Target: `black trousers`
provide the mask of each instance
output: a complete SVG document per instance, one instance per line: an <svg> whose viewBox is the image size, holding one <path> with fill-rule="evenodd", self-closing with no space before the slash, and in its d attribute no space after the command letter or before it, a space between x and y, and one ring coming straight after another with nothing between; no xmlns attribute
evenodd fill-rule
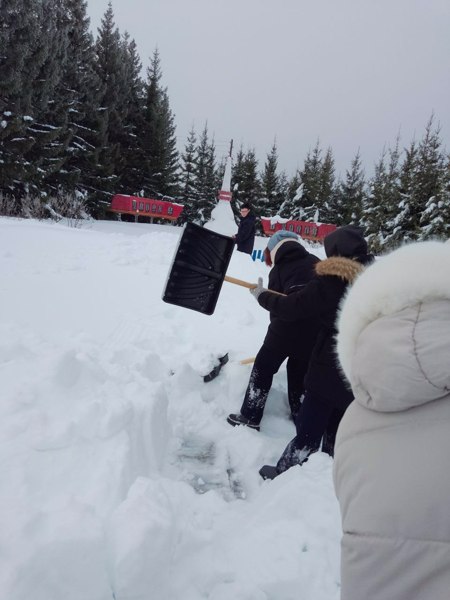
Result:
<svg viewBox="0 0 450 600"><path fill-rule="evenodd" d="M304 463L309 455L319 450L322 442L322 449L333 457L337 429L346 409L339 409L330 399L324 398L306 391L301 407L296 419L296 435L287 446L277 464L277 471L280 473L295 465Z"/></svg>
<svg viewBox="0 0 450 600"><path fill-rule="evenodd" d="M284 350L272 347L264 343L256 356L240 413L246 418L258 425L261 421L269 392L275 375L284 361L288 358L287 367L288 399L292 415L295 418L299 411L304 390L303 382L308 366L309 355L305 357L300 354L289 354Z"/></svg>

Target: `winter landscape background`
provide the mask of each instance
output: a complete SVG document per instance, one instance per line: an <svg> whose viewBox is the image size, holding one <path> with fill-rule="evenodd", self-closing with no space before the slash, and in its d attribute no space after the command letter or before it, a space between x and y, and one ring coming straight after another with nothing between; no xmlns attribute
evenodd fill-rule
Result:
<svg viewBox="0 0 450 600"><path fill-rule="evenodd" d="M449 50L450 9L446 0L398 1L343 0L338 4L327 1L285 0L282 8L270 1L249 0L240 11L236 1L150 2L143 7L129 2L90 0L8 0L0 6L0 215L41 218L55 212L69 218L84 211L97 218L105 218L113 193L173 199L185 206L180 222L208 223L217 198L227 155L234 138L231 190L236 216L241 202L250 202L257 216L291 218L339 225L354 223L364 227L371 250L378 253L408 241L447 235L450 218L450 176L448 107L450 95L445 59ZM253 129L257 140L265 139L264 148L250 136ZM232 29L237 38L232 44L228 35ZM178 118L173 106L184 107ZM263 36L262 23L271 28ZM370 145L370 159L364 151ZM374 155L375 140L380 142Z"/></svg>
<svg viewBox="0 0 450 600"><path fill-rule="evenodd" d="M0 499L0 596L9 600L177 600L224 599L249 600L339 599L340 518L331 479L332 459L320 453L271 482L262 482L257 469L276 460L295 431L288 417L285 368L276 376L260 432L228 426L225 417L240 406L251 368L238 362L255 355L265 335L268 317L245 288L225 283L212 317L163 303L161 297L181 229L171 226L96 221L79 229L49 222L0 218L0 368L2 384L0 430L2 481ZM267 266L235 251L227 274L253 282L261 274L267 282ZM231 358L217 379L205 384L202 378L226 351ZM266 240L257 237L256 248L265 248Z"/></svg>
<svg viewBox="0 0 450 600"><path fill-rule="evenodd" d="M80 0L5 0L0 5L0 376L2 383L0 409L0 598L10 600L335 600L339 598L339 514L331 480L332 459L319 453L271 482L262 482L257 469L276 460L294 433L287 406L284 367L275 379L260 432L228 426L226 415L239 409L251 367L238 361L256 355L265 334L269 318L245 289L224 283L214 315L210 317L163 303L161 297L181 229L140 216L141 223L105 221L114 193L171 200L185 205L178 226L190 221L232 235L241 203L250 201L256 216L361 225L376 255L408 241L448 237L450 222L450 162L447 112L438 110L448 96L448 79L438 60L447 55L450 14L447 1L408 4L394 9L402 27L393 26L391 3L384 0L373 9L382 25L379 29L359 1L347 0L333 7L337 21L315 3L313 25L305 19L290 37L281 26L285 43L314 42L288 50L294 67L287 72L283 44L273 44L273 25L290 16L278 8L266 36L261 36L260 21L228 14L234 1L221 3L250 53L238 54L238 68L249 62L270 71L248 35L261 37L281 84L263 74L255 79L264 84L265 118L256 117L263 98L251 84L252 101L243 102L243 86L236 86L236 69L218 69L223 87L213 85L201 61L187 62L193 43L205 40L182 21L184 43L172 32L161 45L145 29L146 55L123 25L124 13L146 25L142 10L122 1L119 23L112 3ZM377 161L368 163L356 133L362 123L378 130L365 141L373 148L379 132L361 92L393 127L384 134ZM266 265L235 251L227 274L250 282L268 274ZM193 64L216 96L208 102L189 81L192 105L185 101L185 78ZM339 146L352 142L353 158L337 169L334 148L326 141L335 133ZM179 130L173 105L195 111L192 127ZM206 30L221 42L207 48L225 54L229 40L217 37L221 24L207 19ZM231 359L216 380L205 384L203 378L226 352ZM214 105L219 95L245 110L230 122L230 114ZM267 146L263 148L242 133L253 118ZM232 204L216 203L228 165L227 190L232 192ZM309 56L308 70L324 87L321 94L311 78L302 75L298 65ZM298 137L306 151L295 157L287 147ZM285 89L302 82L299 102ZM226 140L215 138L215 129L226 123ZM322 16L327 15L332 35L323 35ZM342 119L335 112L337 96L344 101ZM328 61L330 54L344 58L336 68ZM408 117L410 136L401 129L403 114ZM296 13L312 3L290 2ZM290 123L277 130L287 113L300 131ZM220 126L210 121L210 112L221 115ZM267 239L256 237L256 249L264 249ZM288 153L292 171L278 159ZM225 160L234 137L233 162ZM424 20L415 19L417 9L426 10ZM317 67L320 55L325 58L326 70ZM421 119L410 115L419 103ZM323 257L321 245L310 250ZM276 113L274 101L286 103ZM386 31L395 50L388 50ZM394 93L388 78L403 95Z"/></svg>

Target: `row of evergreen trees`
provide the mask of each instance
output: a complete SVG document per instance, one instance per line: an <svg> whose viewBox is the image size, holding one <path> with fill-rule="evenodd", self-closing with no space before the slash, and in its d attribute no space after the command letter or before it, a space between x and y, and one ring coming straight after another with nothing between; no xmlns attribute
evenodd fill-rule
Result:
<svg viewBox="0 0 450 600"><path fill-rule="evenodd" d="M338 226L351 223L363 226L369 239L372 249L377 252L398 246L401 242L436 238L447 238L450 232L450 156L444 148L439 130L432 115L426 126L423 137L418 141L414 140L404 149L400 149L400 138L396 140L394 147L385 149L375 167L373 176L366 178L358 150L343 179L336 179L333 154L330 148L324 152L318 143L307 156L302 167L289 182L284 173L277 174L277 152L275 144L267 158L262 176L258 179L257 164L253 151L238 154L234 176L237 195L252 203L260 214L318 222L332 223Z"/></svg>
<svg viewBox="0 0 450 600"><path fill-rule="evenodd" d="M82 195L87 199L91 214L102 217L113 193L174 198L184 204L183 220L206 222L216 202L224 167L217 158L214 137L210 135L206 124L199 134L192 127L182 152L178 154L175 125L167 89L163 86L159 52L155 50L144 80L136 44L127 33L121 34L115 24L113 10L110 3L95 38L90 31L85 0L2 0L0 11L0 192L4 205L21 215L21 201L34 195L44 200L62 194ZM254 149L238 149L232 172L233 205L237 208L243 200L253 204L256 214L335 223L359 223L365 227L375 249L393 246L405 239L421 239L448 234L450 218L450 162L432 116L422 138L401 151L398 139L394 148L385 150L376 166L374 176L367 180L358 151L343 180L337 180L332 149L323 150L319 143L306 155L303 168L291 177L279 170L277 144L273 144L261 169Z"/></svg>
<svg viewBox="0 0 450 600"><path fill-rule="evenodd" d="M174 120L170 109L167 91L161 84L161 71L158 51L154 52L145 82L141 77L142 67L135 43L127 34L121 35L115 25L112 5L108 6L95 40L90 32L85 0L2 0L0 7L0 146L0 191L19 200L27 193L50 195L64 191L82 190L90 197L92 209L98 213L109 201L111 194L119 192L172 195L177 193L178 163Z"/></svg>

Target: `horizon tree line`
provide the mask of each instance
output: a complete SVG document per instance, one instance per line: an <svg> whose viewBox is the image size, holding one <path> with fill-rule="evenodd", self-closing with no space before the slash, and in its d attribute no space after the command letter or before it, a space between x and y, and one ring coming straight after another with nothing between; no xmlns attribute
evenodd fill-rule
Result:
<svg viewBox="0 0 450 600"><path fill-rule="evenodd" d="M163 86L160 53L155 49L144 77L136 43L127 32L121 34L115 24L112 3L108 5L95 38L90 31L86 0L3 0L0 11L0 214L28 216L71 204L60 198L72 198L79 214L82 202L85 212L96 218L106 218L111 196L116 193L172 199L185 205L180 224L190 221L202 224L208 221L216 202L225 167L224 161L218 160L214 137L210 133L207 121L200 133L191 128L183 151L178 152L175 119L170 106L168 90ZM366 178L359 150L342 180L336 178L332 148L323 149L318 141L305 157L303 167L290 176L279 168L276 139L267 154L264 165L260 168L254 148L238 148L232 170L232 206L237 216L241 202L250 202L257 216L292 218L298 220L342 224L352 223L364 226L372 249L378 252L406 241L448 236L450 219L450 158L432 114L426 126L423 137L402 148L398 137L393 148L384 148L372 177Z"/></svg>

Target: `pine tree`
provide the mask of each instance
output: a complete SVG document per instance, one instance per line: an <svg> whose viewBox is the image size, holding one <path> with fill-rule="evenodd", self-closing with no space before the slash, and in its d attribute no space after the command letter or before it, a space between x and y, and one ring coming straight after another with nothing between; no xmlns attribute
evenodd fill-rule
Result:
<svg viewBox="0 0 450 600"><path fill-rule="evenodd" d="M322 208L319 212L319 221L327 223L335 223L338 217L338 211L335 184L335 169L333 153L331 148L328 148L322 163L321 175L320 198L319 202Z"/></svg>
<svg viewBox="0 0 450 600"><path fill-rule="evenodd" d="M450 154L448 154L445 160L445 164L442 181L442 192L440 197L437 202L429 200L425 210L428 214L426 217L430 225L430 232L425 231L425 237L435 237L448 240L450 231Z"/></svg>
<svg viewBox="0 0 450 600"><path fill-rule="evenodd" d="M100 81L95 71L95 56L93 36L90 31L86 0L66 0L66 13L68 20L68 37L67 54L60 83L56 91L58 110L64 111L68 118L67 127L70 134L70 138L66 152L67 156L63 172L59 171L53 177L55 185L71 191L78 189L87 193L91 190L96 174L96 165L98 161L98 132L100 128L103 115L97 109L100 104L101 92Z"/></svg>
<svg viewBox="0 0 450 600"><path fill-rule="evenodd" d="M60 186L64 184L66 171L64 167L69 155L68 146L72 137L72 133L68 125L69 119L69 107L66 97L63 80L64 72L68 59L70 20L67 8L66 0L46 0L42 3L43 17L40 40L45 50L46 56L38 74L33 90L34 123L30 126L30 130L35 138L35 143L26 157L36 168L33 180L33 187L35 192L44 195L57 194Z"/></svg>
<svg viewBox="0 0 450 600"><path fill-rule="evenodd" d="M438 195L429 197L421 217L422 239L430 239L438 238L448 240L450 229L450 154L444 160L443 156L443 167L440 179L439 191Z"/></svg>
<svg viewBox="0 0 450 600"><path fill-rule="evenodd" d="M381 201L386 178L386 150L383 149L382 155L376 164L374 174L369 183L369 192L364 207L362 219L362 225L369 240L370 247L376 252L380 251L381 245L378 237L379 233L380 223L382 219L382 212Z"/></svg>
<svg viewBox="0 0 450 600"><path fill-rule="evenodd" d="M359 224L362 214L363 207L365 199L365 179L361 161L359 149L351 164L350 170L346 171L345 181L339 183L336 198L336 217L334 223L339 226L350 224Z"/></svg>
<svg viewBox="0 0 450 600"><path fill-rule="evenodd" d="M119 190L126 194L139 195L144 187L144 174L146 166L145 154L141 134L144 128L144 84L141 78L142 65L137 50L136 42L130 39L126 32L122 41L123 58L125 66L125 84L128 91L126 101L126 113L124 121L124 137L121 145L120 180Z"/></svg>
<svg viewBox="0 0 450 600"><path fill-rule="evenodd" d="M439 203L443 202L447 167L445 155L443 151L439 125L434 128L434 115L432 115L427 123L425 133L418 147L417 164L414 181L414 189L410 205L411 227L419 239L428 239L438 233L442 233L442 226L436 221L432 222L432 215L436 215L439 208Z"/></svg>
<svg viewBox="0 0 450 600"><path fill-rule="evenodd" d="M278 214L283 218L296 220L300 220L303 214L303 210L301 204L301 199L303 195L303 186L301 182L301 175L298 169L294 175L287 184L287 188L285 198L278 209Z"/></svg>
<svg viewBox="0 0 450 600"><path fill-rule="evenodd" d="M217 201L217 191L215 173L215 153L214 142L209 141L207 124L206 123L196 148L195 163L195 180L194 200L196 219L202 225L208 221L212 211Z"/></svg>
<svg viewBox="0 0 450 600"><path fill-rule="evenodd" d="M96 54L96 72L100 80L101 90L99 113L102 117L99 123L97 145L98 152L95 175L93 177L93 187L97 190L96 199L96 213L100 214L109 204L110 195L117 189L119 179L121 146L125 136L124 125L124 112L126 92L125 88L126 84L125 67L123 59L123 48L119 31L115 24L111 1L108 7L101 22L95 46Z"/></svg>
<svg viewBox="0 0 450 600"><path fill-rule="evenodd" d="M42 4L39 0L2 0L0 7L0 65L0 109L14 112L18 115L26 114L32 112L33 89L36 77L47 56L47 50L41 46L40 29L43 23Z"/></svg>
<svg viewBox="0 0 450 600"><path fill-rule="evenodd" d="M146 93L145 120L143 139L143 144L147 160L147 169L145 187L150 194L156 194L172 196L177 195L179 190L178 177L178 157L176 145L174 118L170 108L167 90L161 87L162 74L158 49L155 49L147 75Z"/></svg>
<svg viewBox="0 0 450 600"><path fill-rule="evenodd" d="M322 178L323 172L323 165L321 156L322 152L318 140L313 150L308 152L301 175L302 189L302 196L301 203L303 209L300 214L301 219L307 221L315 221L320 220L320 215L323 205L323 199L322 194L323 182Z"/></svg>
<svg viewBox="0 0 450 600"><path fill-rule="evenodd" d="M278 156L276 142L274 141L273 145L269 153L268 152L261 179L261 196L257 201L256 209L258 214L262 216L274 216L280 203L279 180L279 176L277 172L278 168Z"/></svg>
<svg viewBox="0 0 450 600"><path fill-rule="evenodd" d="M189 133L184 152L181 156L180 198L181 202L185 205L181 217L182 222L193 222L200 220L200 215L197 209L196 200L197 197L195 184L196 162L196 153L197 139L194 127L192 127Z"/></svg>
<svg viewBox="0 0 450 600"><path fill-rule="evenodd" d="M241 203L248 203L252 206L256 205L258 199L261 194L261 184L258 172L258 162L255 151L254 149L249 149L245 155L243 167L243 179L242 181L240 199Z"/></svg>
<svg viewBox="0 0 450 600"><path fill-rule="evenodd" d="M65 0L42 0L42 19L40 33L41 52L43 59L33 85L32 101L36 116L47 123L53 110L55 91L60 82L67 55L69 18L67 18Z"/></svg>
<svg viewBox="0 0 450 600"><path fill-rule="evenodd" d="M386 244L387 248L394 248L400 245L401 243L415 239L415 235L411 235L411 215L410 204L414 189L417 166L417 143L413 140L408 148L405 149L405 156L399 171L399 178L398 193L399 193L397 210L394 213L393 217L388 225L389 237Z"/></svg>
<svg viewBox="0 0 450 600"><path fill-rule="evenodd" d="M274 207L274 214L280 214L280 210L288 198L290 186L290 182L285 171L281 171L279 175L278 184L277 204Z"/></svg>
<svg viewBox="0 0 450 600"><path fill-rule="evenodd" d="M399 137L397 137L395 147L389 150L389 157L388 170L386 176L383 201L384 207L384 211L382 215L382 220L380 224L380 232L379 236L383 249L387 249L393 247L396 234L399 228L399 205L401 201L401 196L400 177L401 173L400 162Z"/></svg>
<svg viewBox="0 0 450 600"><path fill-rule="evenodd" d="M362 222L372 250L377 253L393 244L391 239L396 226L396 216L400 199L400 177L398 139L396 145L387 154L385 149L375 167L375 174L370 183L370 192L366 201Z"/></svg>
<svg viewBox="0 0 450 600"><path fill-rule="evenodd" d="M37 0L3 0L0 4L0 110L1 117L0 138L0 192L18 198L26 192L36 173L34 165L27 160L26 155L36 142L36 138L29 129L34 120L33 96L34 84L49 51L41 42L40 34L43 18L42 3ZM20 212L20 202L17 202L17 211Z"/></svg>
<svg viewBox="0 0 450 600"><path fill-rule="evenodd" d="M209 145L208 159L207 163L206 176L206 180L208 192L213 199L213 204L212 209L216 203L217 205L218 198L218 194L220 187L221 181L219 181L217 165L216 164L216 152L214 136L213 136Z"/></svg>
<svg viewBox="0 0 450 600"><path fill-rule="evenodd" d="M445 166L442 177L442 185L439 196L431 196L427 202L421 217L422 231L422 239L436 239L448 240L450 231L450 156L447 156L446 166Z"/></svg>

